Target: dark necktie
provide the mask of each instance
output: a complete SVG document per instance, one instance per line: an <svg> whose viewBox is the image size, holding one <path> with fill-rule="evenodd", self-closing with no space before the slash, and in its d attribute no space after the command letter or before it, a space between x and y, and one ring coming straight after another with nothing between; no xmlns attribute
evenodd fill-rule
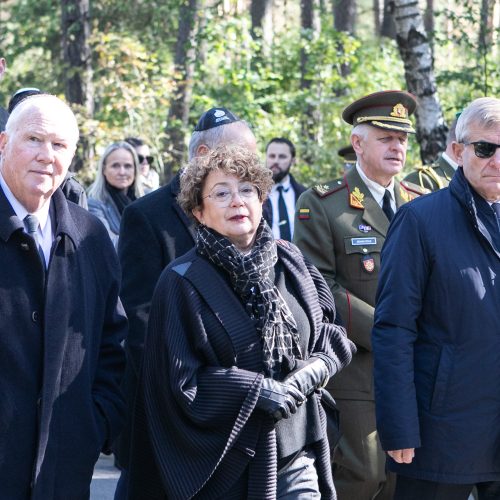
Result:
<svg viewBox="0 0 500 500"><path fill-rule="evenodd" d="M36 245L44 268L46 267L45 257L41 246L39 242L37 231L38 230L39 222L36 216L28 214L24 219L25 226L29 235L34 239Z"/></svg>
<svg viewBox="0 0 500 500"><path fill-rule="evenodd" d="M391 206L391 196L389 190L386 189L384 194L383 201L382 209L390 222L394 216L394 212Z"/></svg>
<svg viewBox="0 0 500 500"><path fill-rule="evenodd" d="M491 205L491 206L496 215L497 221L497 223L500 231L500 202L496 202Z"/></svg>
<svg viewBox="0 0 500 500"><path fill-rule="evenodd" d="M283 195L283 186L278 186L277 189L279 194L278 203L279 218L280 238L291 242L291 235L290 224L287 210L285 201Z"/></svg>

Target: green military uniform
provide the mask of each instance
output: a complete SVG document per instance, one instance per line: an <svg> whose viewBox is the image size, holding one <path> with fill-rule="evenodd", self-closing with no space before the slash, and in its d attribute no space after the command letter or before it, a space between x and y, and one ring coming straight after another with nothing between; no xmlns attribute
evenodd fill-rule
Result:
<svg viewBox="0 0 500 500"><path fill-rule="evenodd" d="M331 380L328 387L336 399L340 410L340 422L343 435L334 456L334 480L339 500L391 500L393 495L394 476L385 474L385 454L381 447L376 430L371 339L381 251L389 226L388 206L385 213L361 177L356 166L346 171L344 178L306 191L298 200L297 206L294 241L306 256L321 272L332 290L338 310L345 324L349 338L356 343L358 350L349 366ZM415 133L408 116L415 110L416 102L411 94L399 91L385 91L366 96L349 105L343 112L343 120L357 128L356 139L352 144L360 149L357 155L362 168L365 161L371 162L365 166L373 173L386 179L387 158L401 155L401 147L392 146L390 142L401 138L397 133ZM382 144L388 144L387 149L378 146L379 161L365 152L368 147L367 131L364 125L391 132L384 137ZM411 187L404 183L394 182L394 197L397 208L423 191L417 186Z"/></svg>
<svg viewBox="0 0 500 500"><path fill-rule="evenodd" d="M435 164L429 166L427 165L416 167L414 171L407 175L404 180L418 185L431 191L435 191L448 186L449 183L455 172L455 168L441 155Z"/></svg>
<svg viewBox="0 0 500 500"><path fill-rule="evenodd" d="M340 477L333 476L341 500L365 499L363 488L370 490L374 488L367 476L382 485L385 479L385 456L377 442L375 431L373 380L373 359L371 349L371 334L380 261L380 253L389 225L388 219L355 168L351 168L342 179L309 189L298 200L296 216L294 241L311 262L320 270L334 295L337 308L345 325L350 339L356 343L358 350L349 366L330 380L328 388L337 400L341 411L341 424L345 436L351 435L350 426L353 422L357 432L362 427L361 431L368 439L341 440L335 461L339 467L351 461L349 455L356 456L363 453L359 448L372 455L366 462L358 462L358 470L351 463L345 468L351 471L345 485L339 483ZM394 191L397 208L423 192L418 187L395 181ZM350 400L351 404L345 406L342 400ZM368 466L376 469L371 471L365 470Z"/></svg>

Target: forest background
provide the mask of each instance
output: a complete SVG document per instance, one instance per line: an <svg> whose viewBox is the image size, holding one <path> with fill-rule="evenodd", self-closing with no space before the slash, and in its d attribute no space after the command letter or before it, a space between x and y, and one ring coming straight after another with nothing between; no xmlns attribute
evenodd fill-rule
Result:
<svg viewBox="0 0 500 500"><path fill-rule="evenodd" d="M500 96L500 0L99 0L0 0L0 57L6 57L8 68L0 87L0 105L6 106L9 96L21 87L37 87L66 99L78 115L82 135L78 153L72 168L86 185L92 181L100 151L111 142L129 136L141 136L152 148L164 183L186 160L186 144L200 114L211 106L226 106L252 125L262 151L270 137L286 136L298 146L297 177L307 185L332 179L341 173L343 164L336 151L349 143L350 127L342 121L341 114L346 105L367 93L388 89L406 89L418 96L417 135L410 142L406 171L419 163L431 163L444 148L447 126L464 106L477 96Z"/></svg>

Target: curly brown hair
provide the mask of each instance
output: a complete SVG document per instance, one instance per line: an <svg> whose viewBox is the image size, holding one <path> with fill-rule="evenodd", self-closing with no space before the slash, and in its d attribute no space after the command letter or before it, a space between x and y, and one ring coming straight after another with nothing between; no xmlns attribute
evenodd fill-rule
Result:
<svg viewBox="0 0 500 500"><path fill-rule="evenodd" d="M257 155L240 146L234 145L224 145L212 150L205 155L193 158L181 174L180 185L180 191L177 197L178 203L188 216L193 217L192 211L203 206L202 193L206 178L213 171L221 171L229 175L233 175L242 181L248 181L258 188L260 202L265 201L273 184L272 173L268 168L264 166Z"/></svg>

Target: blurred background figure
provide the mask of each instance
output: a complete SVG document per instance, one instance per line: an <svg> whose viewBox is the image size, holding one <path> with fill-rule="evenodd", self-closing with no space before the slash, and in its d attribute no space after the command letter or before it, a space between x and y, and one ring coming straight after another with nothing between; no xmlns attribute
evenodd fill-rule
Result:
<svg viewBox="0 0 500 500"><path fill-rule="evenodd" d="M99 162L95 181L87 190L89 211L98 217L105 225L116 249L118 243L121 217L126 206L142 195L142 186L140 182L139 164L135 150L128 142L114 142L106 148Z"/></svg>
<svg viewBox="0 0 500 500"><path fill-rule="evenodd" d="M457 113L456 117L451 124L448 132L445 151L441 153L437 161L431 165L424 165L416 167L411 173L406 176L404 180L418 185L429 190L434 191L448 186L458 167L458 164L453 149L453 142L456 141L456 134L455 130L460 113Z"/></svg>
<svg viewBox="0 0 500 500"><path fill-rule="evenodd" d="M140 180L142 185L143 193L146 194L157 189L158 189L160 183L159 179L159 175L153 167L154 158L151 154L149 146L140 138L133 137L129 137L124 140L132 146L133 146L137 154L140 172Z"/></svg>
<svg viewBox="0 0 500 500"><path fill-rule="evenodd" d="M268 198L264 203L263 214L265 218L272 230L275 238L290 241L293 237L295 206L298 198L306 189L306 187L298 183L290 172L291 168L296 162L296 149L293 143L286 138L281 138L277 137L270 140L266 147L266 166L271 170L274 183Z"/></svg>
<svg viewBox="0 0 500 500"><path fill-rule="evenodd" d="M337 153L343 160L344 170L347 170L355 166L357 160L356 158L356 154L352 145L348 145L338 150Z"/></svg>

